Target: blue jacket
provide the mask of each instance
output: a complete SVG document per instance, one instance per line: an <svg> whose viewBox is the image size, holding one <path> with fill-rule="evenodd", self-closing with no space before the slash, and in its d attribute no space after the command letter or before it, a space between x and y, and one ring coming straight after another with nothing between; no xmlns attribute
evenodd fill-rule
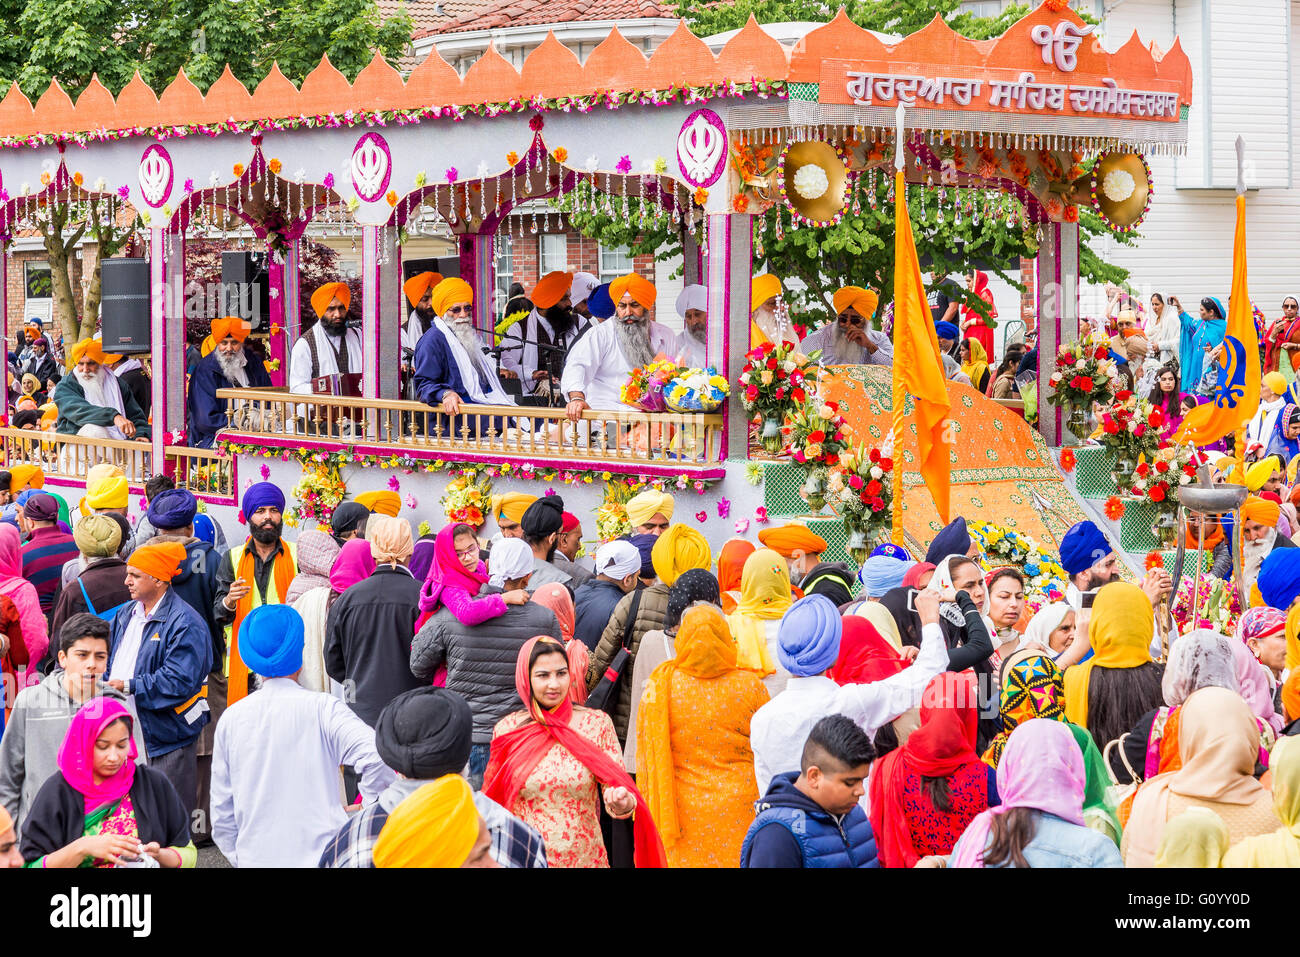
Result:
<svg viewBox="0 0 1300 957"><path fill-rule="evenodd" d="M178 536L160 534L148 541L176 541L184 545L187 551L187 559L181 566L181 572L171 581L171 589L205 621L211 638L214 662L223 662L225 651L224 627L214 619L211 613L217 590L217 570L222 560L222 552L206 542L196 538L184 539Z"/></svg>
<svg viewBox="0 0 1300 957"><path fill-rule="evenodd" d="M148 756L151 760L194 742L209 719L207 697L207 677L213 666L212 640L207 624L173 589L169 588L147 620L129 691L134 697ZM133 601L119 611L112 624L110 670L137 603Z"/></svg>
<svg viewBox="0 0 1300 957"><path fill-rule="evenodd" d="M1032 868L1119 868L1124 866L1120 853L1113 841L1103 834L1084 826L1077 825L1045 812L1035 812L1035 834L1022 852L1027 864ZM953 849L953 858L966 839L964 834ZM1010 862L1004 862L1003 867L1010 866Z"/></svg>
<svg viewBox="0 0 1300 957"><path fill-rule="evenodd" d="M796 788L797 772L785 772L774 776L767 793L755 806L757 814L742 844L741 867L878 868L876 845L870 823L861 806L856 806L848 814L838 818L826 811Z"/></svg>
<svg viewBox="0 0 1300 957"><path fill-rule="evenodd" d="M215 350L201 358L195 367L190 379L187 400L187 425L190 444L197 448L212 448L217 431L227 426L226 403L216 397L216 389L234 387L221 370L217 354ZM244 352L248 361L245 367L250 387L266 387L272 384L261 359L249 349Z"/></svg>
<svg viewBox="0 0 1300 957"><path fill-rule="evenodd" d="M465 398L468 394L444 334L434 325L421 337L415 349L413 382L417 398L426 404L437 405L448 391Z"/></svg>

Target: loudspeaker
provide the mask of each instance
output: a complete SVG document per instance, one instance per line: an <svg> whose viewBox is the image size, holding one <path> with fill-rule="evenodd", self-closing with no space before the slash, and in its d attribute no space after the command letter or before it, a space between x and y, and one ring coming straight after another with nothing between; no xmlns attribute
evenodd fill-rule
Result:
<svg viewBox="0 0 1300 957"><path fill-rule="evenodd" d="M108 354L144 353L150 351L150 272L148 259L142 258L110 258L101 261L101 309L103 350Z"/></svg>
<svg viewBox="0 0 1300 957"><path fill-rule="evenodd" d="M263 323L269 321L269 283L266 254L240 251L224 251L222 255L222 278L224 315L236 316L249 322L253 331L264 329Z"/></svg>
<svg viewBox="0 0 1300 957"><path fill-rule="evenodd" d="M420 273L429 271L436 272L444 278L460 277L460 261L458 256L439 257L403 260L403 282Z"/></svg>

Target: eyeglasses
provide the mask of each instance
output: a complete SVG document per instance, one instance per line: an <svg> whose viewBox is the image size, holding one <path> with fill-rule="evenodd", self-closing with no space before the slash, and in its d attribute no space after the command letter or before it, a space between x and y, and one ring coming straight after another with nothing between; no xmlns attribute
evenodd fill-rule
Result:
<svg viewBox="0 0 1300 957"><path fill-rule="evenodd" d="M472 312L471 304L465 303L449 306L446 310L446 315L466 315Z"/></svg>
<svg viewBox="0 0 1300 957"><path fill-rule="evenodd" d="M863 321L861 317L851 317L846 315L842 315L837 318L838 325L850 325L856 327L860 327L863 325Z"/></svg>
<svg viewBox="0 0 1300 957"><path fill-rule="evenodd" d="M464 549L456 550L456 554L459 556L464 557L472 555L476 555L479 551L479 546L475 543Z"/></svg>

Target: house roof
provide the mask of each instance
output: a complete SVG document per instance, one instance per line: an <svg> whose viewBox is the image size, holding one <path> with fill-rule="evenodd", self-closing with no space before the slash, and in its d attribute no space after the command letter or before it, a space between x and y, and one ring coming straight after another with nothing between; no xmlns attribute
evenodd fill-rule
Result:
<svg viewBox="0 0 1300 957"><path fill-rule="evenodd" d="M477 8L422 31L417 28L413 38L435 35L522 26L528 26L586 21L613 21L643 19L676 18L675 8L657 0L498 0L488 4L476 4Z"/></svg>

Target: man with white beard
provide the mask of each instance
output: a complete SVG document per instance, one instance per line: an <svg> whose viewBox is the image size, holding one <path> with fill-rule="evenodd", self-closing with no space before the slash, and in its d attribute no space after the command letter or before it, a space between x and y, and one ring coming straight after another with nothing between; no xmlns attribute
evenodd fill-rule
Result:
<svg viewBox="0 0 1300 957"><path fill-rule="evenodd" d="M191 447L212 449L217 431L227 426L226 402L217 398L216 390L227 388L269 387L272 383L263 363L257 355L245 349L243 344L251 330L249 323L239 317L228 316L212 320L211 331L215 349L200 360L190 378L187 400L187 430Z"/></svg>
<svg viewBox="0 0 1300 957"><path fill-rule="evenodd" d="M837 320L822 327L803 340L799 349L810 356L814 350L820 350L820 361L827 365L876 365L891 366L893 361L892 344L885 333L869 328L878 304L878 297L875 292L856 286L845 286L833 294L833 306L837 315Z"/></svg>
<svg viewBox="0 0 1300 957"><path fill-rule="evenodd" d="M1279 503L1253 495L1247 498L1240 511L1242 523L1243 547L1242 572L1243 578L1243 590L1247 595L1255 582L1264 558L1275 549L1296 547L1293 542L1278 532L1277 526L1281 513Z"/></svg>
<svg viewBox="0 0 1300 957"><path fill-rule="evenodd" d="M615 305L615 317L595 327L577 343L569 353L561 381L561 390L568 399L566 413L573 422L578 422L586 409L627 410L620 397L620 389L627 381L630 371L672 351L674 340L672 330L650 319L657 294L655 286L641 276L628 274L610 283L610 296Z"/></svg>
<svg viewBox="0 0 1300 957"><path fill-rule="evenodd" d="M69 355L69 362L73 369L73 375L64 377L57 385L52 399L58 409L57 432L64 434L74 434L86 437L116 439L146 439L150 437L147 415L141 410L129 393L123 393L116 378L107 367L121 357L104 355L100 341L86 338L74 346Z"/></svg>
<svg viewBox="0 0 1300 957"><path fill-rule="evenodd" d="M779 302L783 291L781 280L773 274L765 273L753 277L751 281L751 301L750 349L755 348L769 341L779 345L782 341L795 339L795 335L788 323L783 321Z"/></svg>
<svg viewBox="0 0 1300 957"><path fill-rule="evenodd" d="M473 324L473 291L468 282L455 276L441 281L432 291L430 305L437 316L416 347L414 382L417 399L429 405L441 405L448 416L458 415L463 401L474 404L515 405L515 399L503 390L495 370L485 357L479 334ZM440 417L443 434L461 435L464 422L453 422L445 417ZM492 418L493 430L499 434L504 431L505 423L500 416ZM468 422L470 437L476 436L480 419L472 416Z"/></svg>
<svg viewBox="0 0 1300 957"><path fill-rule="evenodd" d="M701 283L684 286L676 301L676 311L684 323L683 331L678 335L673 346L673 355L678 363L689 368L706 369L707 290Z"/></svg>

